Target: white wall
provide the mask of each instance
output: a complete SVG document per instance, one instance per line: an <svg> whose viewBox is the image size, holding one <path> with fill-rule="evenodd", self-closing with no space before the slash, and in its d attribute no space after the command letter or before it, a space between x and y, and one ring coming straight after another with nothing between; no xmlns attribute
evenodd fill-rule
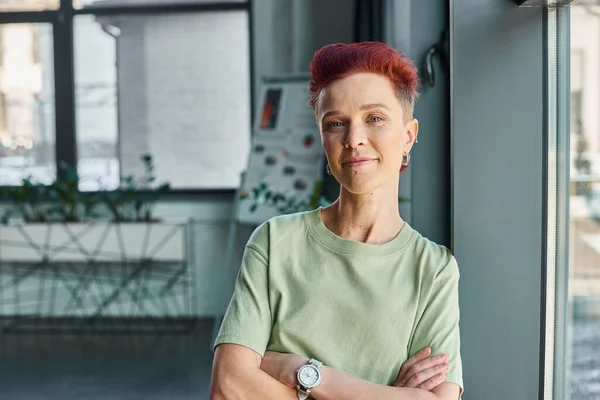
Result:
<svg viewBox="0 0 600 400"><path fill-rule="evenodd" d="M139 176L143 169L138 157L146 151L153 155L158 182L169 181L174 188L222 188L229 189L238 186L240 175L247 163L250 134L250 89L248 23L248 14L244 11L217 12L161 15L157 16L122 16L112 23L122 30L117 40L120 112L119 116L122 169L123 175L133 173Z"/></svg>

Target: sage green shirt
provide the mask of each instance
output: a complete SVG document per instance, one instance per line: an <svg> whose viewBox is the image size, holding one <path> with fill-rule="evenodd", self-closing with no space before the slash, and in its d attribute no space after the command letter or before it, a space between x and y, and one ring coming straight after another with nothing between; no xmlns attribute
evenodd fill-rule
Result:
<svg viewBox="0 0 600 400"><path fill-rule="evenodd" d="M215 344L232 343L244 346L263 356L266 350L297 354L317 359L332 368L375 383L390 385L396 380L401 365L411 356L424 347L431 346L433 354L448 353L451 369L445 380L463 387L460 351L458 291L459 272L457 264L449 250L430 241L406 224L396 238L384 244L368 244L344 239L325 228L318 210L272 218L256 229L248 241L232 297Z"/></svg>

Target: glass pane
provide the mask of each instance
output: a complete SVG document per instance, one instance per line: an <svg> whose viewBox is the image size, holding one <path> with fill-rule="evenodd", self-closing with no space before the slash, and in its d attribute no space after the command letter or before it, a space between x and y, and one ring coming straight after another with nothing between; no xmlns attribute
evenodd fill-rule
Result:
<svg viewBox="0 0 600 400"><path fill-rule="evenodd" d="M56 10L59 8L60 0L0 0L0 12L14 12L33 11Z"/></svg>
<svg viewBox="0 0 600 400"><path fill-rule="evenodd" d="M239 185L240 173L245 169L249 147L250 129L250 92L248 18L246 11L228 11L178 14L144 15L78 16L74 22L77 132L79 161L78 165L82 190L115 189L121 178L129 176L142 177L145 170L140 156L148 154L154 159L156 183L169 182L174 189L234 188Z"/></svg>
<svg viewBox="0 0 600 400"><path fill-rule="evenodd" d="M0 186L20 185L22 178L31 177L34 182L51 183L56 175L55 150L55 128L52 27L50 24L0 24Z"/></svg>
<svg viewBox="0 0 600 400"><path fill-rule="evenodd" d="M573 325L569 327L572 338L570 390L572 399L591 399L600 398L600 112L600 29L600 6L573 5L571 11L571 55L570 164L570 205L569 274L569 305Z"/></svg>
<svg viewBox="0 0 600 400"><path fill-rule="evenodd" d="M73 0L73 6L78 9L84 8L105 7L122 7L137 6L160 5L180 5L184 4L223 3L225 4L230 3L247 3L247 0L221 0L216 2L213 0Z"/></svg>

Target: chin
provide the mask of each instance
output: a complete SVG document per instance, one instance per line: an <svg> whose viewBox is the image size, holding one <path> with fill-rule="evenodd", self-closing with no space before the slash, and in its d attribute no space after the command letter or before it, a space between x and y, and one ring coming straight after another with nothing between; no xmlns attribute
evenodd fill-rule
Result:
<svg viewBox="0 0 600 400"><path fill-rule="evenodd" d="M376 191L380 191L398 187L399 182L398 178L388 180L374 179L374 177L364 173L363 177L359 176L345 177L341 184L344 189L351 194L360 195L372 193Z"/></svg>
<svg viewBox="0 0 600 400"><path fill-rule="evenodd" d="M342 182L342 187L348 192L356 195L360 195L374 192L380 185L373 184L373 182Z"/></svg>

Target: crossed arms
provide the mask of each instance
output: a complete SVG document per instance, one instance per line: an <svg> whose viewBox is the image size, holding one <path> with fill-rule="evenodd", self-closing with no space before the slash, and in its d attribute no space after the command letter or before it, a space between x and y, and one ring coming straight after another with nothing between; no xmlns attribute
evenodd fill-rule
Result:
<svg viewBox="0 0 600 400"><path fill-rule="evenodd" d="M234 344L222 344L216 348L213 366L210 400L297 400L294 372L309 359L297 355L277 353L267 353L264 358L248 348ZM406 387L416 384L422 387L435 384L441 364L435 357L431 358L423 357L426 353L420 352L405 363L394 386L379 385L340 372L326 366L322 367L323 381L310 395L316 400L456 400L460 397L460 387L453 383L441 383L429 390L415 387ZM434 365L434 367L418 371L417 365L425 366ZM427 363L428 359L435 361Z"/></svg>

